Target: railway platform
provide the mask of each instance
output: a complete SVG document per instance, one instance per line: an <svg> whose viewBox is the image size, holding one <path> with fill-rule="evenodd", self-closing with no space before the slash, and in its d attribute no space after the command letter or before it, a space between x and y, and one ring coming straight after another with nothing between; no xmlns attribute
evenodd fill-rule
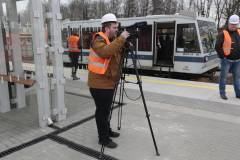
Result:
<svg viewBox="0 0 240 160"><path fill-rule="evenodd" d="M146 116L141 99L131 100L139 97L140 93L137 85L132 83L126 84L126 92L127 96L124 96L123 116L121 123L120 137L114 140L119 146L115 149L105 149L106 159L136 160L222 160L229 159L234 160L239 159L240 155L239 151L240 147L240 99L236 99L233 91L232 86L227 86L228 100L223 100L218 96L218 84L151 77L141 76L144 93L160 155L156 156L153 143L147 121ZM0 115L0 157L4 160L51 160L55 159L64 160L92 160L96 158L100 151L101 147L97 143L98 139L94 115L95 106L87 87L87 70L79 70L78 75L81 79L77 81L72 81L70 77L71 73L70 68L66 68L64 73L67 80L65 88L65 101L67 109L67 120L56 123L51 127L37 128L36 96L34 87L27 89L27 100L28 106L24 108L11 111ZM118 107L113 111L112 122L112 126L113 130L117 130ZM128 81L136 81L135 75L130 75L126 77Z"/></svg>

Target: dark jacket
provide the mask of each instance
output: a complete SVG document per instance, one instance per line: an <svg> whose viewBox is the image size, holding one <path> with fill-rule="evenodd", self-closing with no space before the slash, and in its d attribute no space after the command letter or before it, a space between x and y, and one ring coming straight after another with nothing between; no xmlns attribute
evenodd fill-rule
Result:
<svg viewBox="0 0 240 160"><path fill-rule="evenodd" d="M94 41L93 39L92 48L100 57L106 58L111 56L112 57L107 70L105 74L101 75L102 74L98 74L91 72L89 72L88 77L88 85L90 88L107 89L114 89L116 82L119 80L120 76L120 67L121 58L123 53L122 48L124 44L125 40L123 37L119 36L108 45L106 43L104 39L100 36L98 36Z"/></svg>
<svg viewBox="0 0 240 160"><path fill-rule="evenodd" d="M230 55L229 55L225 58L232 60L236 60L240 59L240 37L237 32L238 31L228 31L232 39L232 42L235 42L231 44L233 49L231 49ZM224 38L224 33L222 32L221 31L217 37L217 40L215 45L215 49L218 54L219 58L223 59L225 57L224 54L223 48Z"/></svg>

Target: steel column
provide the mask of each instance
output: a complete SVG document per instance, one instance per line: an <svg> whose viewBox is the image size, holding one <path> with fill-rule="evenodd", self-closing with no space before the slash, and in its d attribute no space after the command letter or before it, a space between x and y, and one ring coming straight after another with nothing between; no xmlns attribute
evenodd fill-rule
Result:
<svg viewBox="0 0 240 160"><path fill-rule="evenodd" d="M20 77L24 75L23 70L22 63L22 59L20 42L19 31L18 18L16 4L16 0L10 0L6 1L7 8L7 12L8 20L10 25L9 27L10 31L11 47L11 51L13 59L12 61L13 67L13 74L17 76L19 75ZM19 84L15 84L16 88L16 99L15 99L18 108L21 108L26 106L25 95L25 90L24 85Z"/></svg>
<svg viewBox="0 0 240 160"><path fill-rule="evenodd" d="M49 94L49 87L47 73L47 64L46 57L45 44L45 40L44 33L45 33L44 29L43 14L42 1L40 0L30 0L31 7L32 23L33 48L34 52L34 57L35 67L36 71L35 71L37 83L36 87L37 89L38 112L39 116L39 121L40 127L42 127L46 126L51 115L50 109Z"/></svg>
<svg viewBox="0 0 240 160"><path fill-rule="evenodd" d="M8 82L4 81L3 80L1 76L0 78L0 112L3 113L10 111L10 102L9 97ZM5 53L3 40L2 29L3 25L2 20L3 13L2 6L2 2L0 2L0 73L5 74L7 74L5 57Z"/></svg>
<svg viewBox="0 0 240 160"><path fill-rule="evenodd" d="M49 17L50 21L51 32L51 47L50 51L53 55L53 78L54 92L53 96L54 100L53 113L57 121L63 120L66 119L66 115L67 109L65 108L64 95L64 88L65 80L64 76L63 59L63 53L64 51L62 47L61 26L61 21L62 17L60 13L60 1L58 0L50 0L51 6L51 12Z"/></svg>

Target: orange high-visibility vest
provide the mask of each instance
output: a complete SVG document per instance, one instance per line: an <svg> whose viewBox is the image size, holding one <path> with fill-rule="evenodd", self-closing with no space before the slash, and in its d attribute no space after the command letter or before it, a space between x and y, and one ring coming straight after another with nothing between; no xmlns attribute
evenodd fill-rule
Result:
<svg viewBox="0 0 240 160"><path fill-rule="evenodd" d="M107 58L103 58L99 56L98 55L91 47L90 50L90 51L88 59L88 70L94 73L99 74L105 74L107 70L109 63L111 59L111 57ZM107 36L102 32L97 32L99 33L95 34L94 39L95 39L97 35L101 36L105 41L108 46L110 43L110 42Z"/></svg>
<svg viewBox="0 0 240 160"><path fill-rule="evenodd" d="M224 56L227 57L231 52L232 46L232 42L233 44L231 37L228 31L227 30L223 30L224 36L224 41L223 46ZM237 31L240 37L240 29L237 30Z"/></svg>
<svg viewBox="0 0 240 160"><path fill-rule="evenodd" d="M68 39L69 52L80 52L79 48L78 47L79 39L81 39L77 36L73 35L71 35Z"/></svg>

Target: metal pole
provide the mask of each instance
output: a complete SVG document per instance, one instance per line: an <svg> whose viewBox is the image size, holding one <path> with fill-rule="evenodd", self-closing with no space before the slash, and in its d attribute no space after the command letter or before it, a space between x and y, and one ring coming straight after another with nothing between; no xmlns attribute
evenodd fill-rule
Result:
<svg viewBox="0 0 240 160"><path fill-rule="evenodd" d="M8 0L6 4L7 6L7 11L8 19L10 26L9 25L10 33L11 45L11 49L13 60L12 58L13 70L13 75L17 75L22 76L24 75L22 64L22 58L20 41L19 32L18 18L16 4L16 0ZM20 108L25 107L26 105L25 96L25 92L24 85L16 84L16 99L17 107Z"/></svg>
<svg viewBox="0 0 240 160"><path fill-rule="evenodd" d="M35 71L37 83L36 87L37 91L38 108L39 122L40 127L43 127L47 125L48 120L50 117L50 110L49 93L49 89L47 73L47 63L46 59L45 42L44 32L43 13L42 4L41 0L31 0L30 3L31 13L32 19L31 17L32 23L32 31L33 43L34 59L36 71Z"/></svg>
<svg viewBox="0 0 240 160"><path fill-rule="evenodd" d="M64 93L64 88L65 80L64 76L63 59L63 54L64 50L62 46L61 26L61 22L62 16L60 13L60 1L58 0L50 0L51 6L50 20L51 26L51 48L50 50L53 54L53 81L52 81L55 87L54 94L54 102L53 113L57 121L63 120L67 119L66 118L67 109L65 108Z"/></svg>
<svg viewBox="0 0 240 160"><path fill-rule="evenodd" d="M0 112L3 113L10 111L10 101L9 97L8 82L4 81L0 76L0 107ZM3 39L2 30L3 26L2 20L3 12L2 8L2 4L0 1L0 73L5 74L7 74L5 57L5 53Z"/></svg>
<svg viewBox="0 0 240 160"><path fill-rule="evenodd" d="M80 55L81 65L81 69L85 68L82 66L84 66L83 63L83 49L82 51L83 43L82 39L83 41L82 37L83 39L82 32L82 28L80 24L79 28L79 32L80 42L81 47L80 50L81 54Z"/></svg>

